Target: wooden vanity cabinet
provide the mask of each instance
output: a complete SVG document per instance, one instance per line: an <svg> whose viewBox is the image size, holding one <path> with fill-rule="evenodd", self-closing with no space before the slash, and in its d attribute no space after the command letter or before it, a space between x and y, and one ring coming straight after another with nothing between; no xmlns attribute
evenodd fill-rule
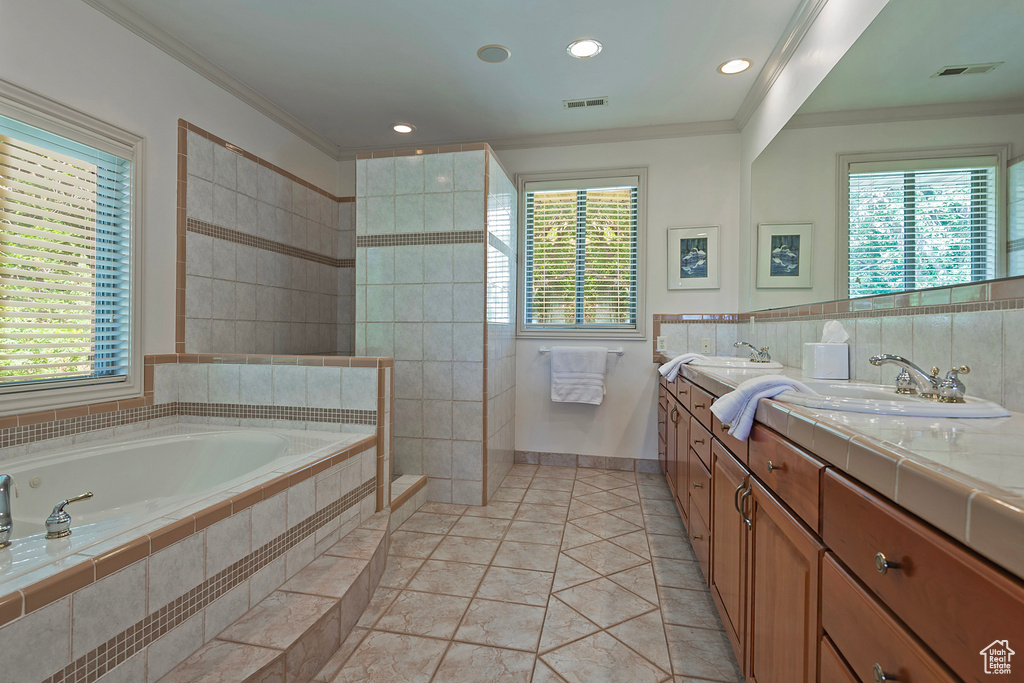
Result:
<svg viewBox="0 0 1024 683"><path fill-rule="evenodd" d="M711 592L738 661L743 662L746 643L746 539L747 527L738 507L738 499L747 488L749 473L741 462L719 443L715 442L712 448L713 458L711 476L711 536L713 561L711 567Z"/></svg>
<svg viewBox="0 0 1024 683"><path fill-rule="evenodd" d="M658 432L658 454L659 462L662 472L667 471L667 424L669 405L669 398L668 391L663 379L659 383L657 416Z"/></svg>

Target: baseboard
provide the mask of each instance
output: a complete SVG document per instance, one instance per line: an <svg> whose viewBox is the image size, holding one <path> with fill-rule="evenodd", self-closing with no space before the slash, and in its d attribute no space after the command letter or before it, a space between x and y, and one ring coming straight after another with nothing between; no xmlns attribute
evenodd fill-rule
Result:
<svg viewBox="0 0 1024 683"><path fill-rule="evenodd" d="M646 459L587 455L567 453L554 453L516 450L513 462L517 464L528 464L561 467L594 468L643 473L659 473L659 461L654 459Z"/></svg>

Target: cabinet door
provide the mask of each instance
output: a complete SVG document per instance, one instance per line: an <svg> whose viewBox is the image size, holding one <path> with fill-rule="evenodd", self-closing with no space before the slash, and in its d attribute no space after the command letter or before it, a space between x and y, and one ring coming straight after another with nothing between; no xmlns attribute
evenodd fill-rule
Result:
<svg viewBox="0 0 1024 683"><path fill-rule="evenodd" d="M676 485L677 504L684 519L688 521L690 516L688 491L689 463L689 431L688 426L689 422L688 414L680 407L681 418L676 428L676 453L677 457L676 468L674 473Z"/></svg>
<svg viewBox="0 0 1024 683"><path fill-rule="evenodd" d="M745 604L745 567L746 526L736 506L737 497L747 485L747 470L732 454L716 442L713 446L711 513L712 547L711 582L713 593L738 661L743 665Z"/></svg>
<svg viewBox="0 0 1024 683"><path fill-rule="evenodd" d="M818 538L755 479L751 477L752 494L747 504L747 513L752 522L749 540L749 595L748 678L759 683L813 683L817 675L818 649L822 634L819 605L821 563L824 547Z"/></svg>
<svg viewBox="0 0 1024 683"><path fill-rule="evenodd" d="M667 424L669 400L667 391L663 384L659 383L658 400L658 454L660 467L663 473L667 472Z"/></svg>
<svg viewBox="0 0 1024 683"><path fill-rule="evenodd" d="M677 425L680 420L680 408L673 398L668 401L668 412L666 428L666 452L665 475L674 494L675 490L675 462L677 458L676 453L677 449L676 442Z"/></svg>

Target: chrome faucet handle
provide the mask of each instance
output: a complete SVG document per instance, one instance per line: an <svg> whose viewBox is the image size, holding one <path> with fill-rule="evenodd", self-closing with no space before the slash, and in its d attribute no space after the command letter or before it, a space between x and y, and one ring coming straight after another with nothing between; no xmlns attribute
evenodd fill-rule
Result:
<svg viewBox="0 0 1024 683"><path fill-rule="evenodd" d="M900 373L895 377L896 393L907 395L914 395L918 394L917 384L913 380L907 369L902 369Z"/></svg>
<svg viewBox="0 0 1024 683"><path fill-rule="evenodd" d="M13 484L13 481L10 475L2 474L0 477L0 548L7 547L11 542L11 538L13 531L13 523L10 502L10 491Z"/></svg>
<svg viewBox="0 0 1024 683"><path fill-rule="evenodd" d="M46 539L54 539L63 538L71 534L71 517L64 509L68 504L92 498L94 494L91 492L87 492L62 501L56 505L45 523L46 531Z"/></svg>
<svg viewBox="0 0 1024 683"><path fill-rule="evenodd" d="M958 376L962 374L970 374L970 366L962 365L952 369L946 374L945 378L938 386L939 401L946 403L965 403L966 387Z"/></svg>
<svg viewBox="0 0 1024 683"><path fill-rule="evenodd" d="M771 362L771 356L769 352L770 347L766 346L762 347L758 353L758 361L766 363Z"/></svg>

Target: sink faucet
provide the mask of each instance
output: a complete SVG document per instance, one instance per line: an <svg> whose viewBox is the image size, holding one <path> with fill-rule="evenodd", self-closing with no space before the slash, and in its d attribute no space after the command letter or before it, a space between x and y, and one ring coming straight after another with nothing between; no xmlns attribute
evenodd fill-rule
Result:
<svg viewBox="0 0 1024 683"><path fill-rule="evenodd" d="M919 394L922 398L940 400L939 385L940 387L939 370L936 366L932 368L931 374L926 373L912 362L900 356L891 354L880 354L870 358L869 362L875 366L882 366L888 364L893 364L903 368L896 378L896 394Z"/></svg>
<svg viewBox="0 0 1024 683"><path fill-rule="evenodd" d="M10 491L12 484L12 478L8 475L4 474L0 476L0 549L10 545L13 527L10 499Z"/></svg>
<svg viewBox="0 0 1024 683"><path fill-rule="evenodd" d="M750 360L757 363L767 363L771 362L771 357L769 353L769 347L764 347L758 349L747 341L740 341L733 344L734 348L747 347L751 355Z"/></svg>

